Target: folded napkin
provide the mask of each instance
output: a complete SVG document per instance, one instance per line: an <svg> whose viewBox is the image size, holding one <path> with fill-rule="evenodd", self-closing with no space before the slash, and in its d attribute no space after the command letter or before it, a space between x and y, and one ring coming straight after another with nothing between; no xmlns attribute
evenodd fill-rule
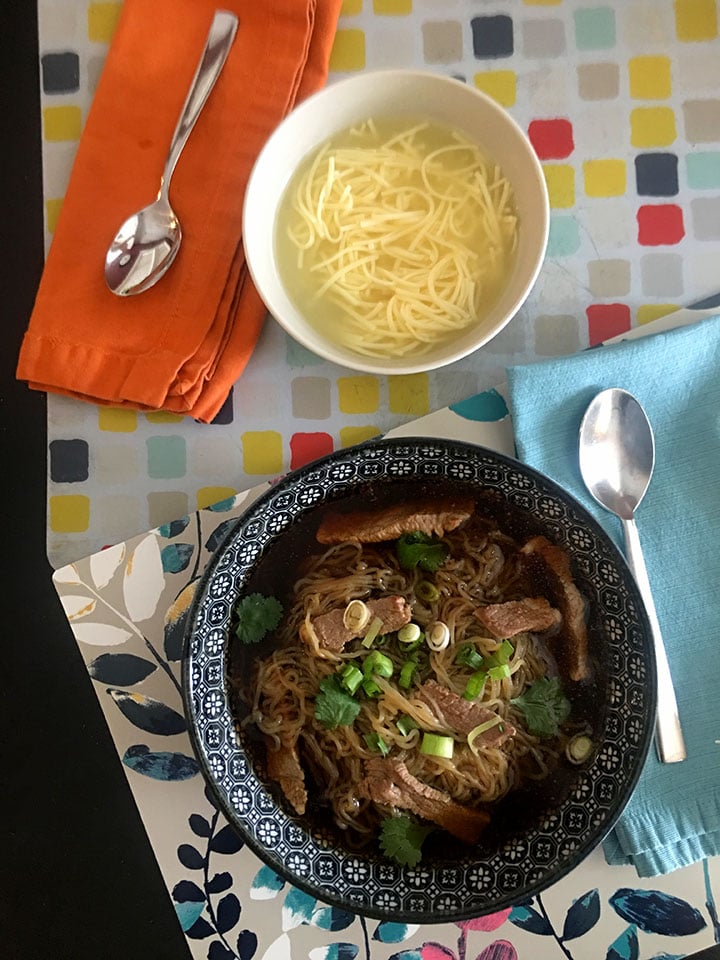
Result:
<svg viewBox="0 0 720 960"><path fill-rule="evenodd" d="M247 274L241 239L241 215L245 187L253 162L270 133L299 100L324 86L341 0L231 0L221 5L239 16L239 26L229 57L181 156L170 189L170 199L183 227L183 243L171 271L146 293L122 299L107 290L102 270L106 251L122 221L156 197L170 141L209 30L216 4L205 0L124 0L119 22L84 129L17 368L17 376L36 389L61 393L104 404L174 411L208 422L217 412L253 352L266 312Z"/></svg>
<svg viewBox="0 0 720 960"><path fill-rule="evenodd" d="M720 688L720 368L720 316L679 329L592 350L570 357L508 369L509 397L519 457L555 480L580 500L622 547L621 523L595 503L585 489L578 466L578 428L592 396L605 388L622 387L635 395L645 407L655 433L656 469L648 492L637 513L638 528L676 690L688 755L686 762L661 765L653 748L633 795L603 846L608 863L632 863L640 876L655 876L720 852L720 711L716 702Z"/></svg>

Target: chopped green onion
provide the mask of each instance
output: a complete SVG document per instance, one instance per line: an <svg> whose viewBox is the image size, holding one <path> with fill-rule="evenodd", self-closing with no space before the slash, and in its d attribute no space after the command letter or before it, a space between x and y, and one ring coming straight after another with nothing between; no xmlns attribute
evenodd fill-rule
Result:
<svg viewBox="0 0 720 960"><path fill-rule="evenodd" d="M593 742L587 734L578 734L569 740L566 747L566 756L573 764L579 764L588 759L593 749Z"/></svg>
<svg viewBox="0 0 720 960"><path fill-rule="evenodd" d="M483 666L485 662L483 657L479 654L474 646L469 643L464 643L459 648L455 657L455 663L466 666L473 670L480 670Z"/></svg>
<svg viewBox="0 0 720 960"><path fill-rule="evenodd" d="M436 586L427 580L422 580L415 586L415 595L421 600L425 602L435 602L440 597L440 592Z"/></svg>
<svg viewBox="0 0 720 960"><path fill-rule="evenodd" d="M383 625L382 621L379 617L375 617L370 624L369 628L362 641L362 645L367 648L371 647L375 639L378 635Z"/></svg>
<svg viewBox="0 0 720 960"><path fill-rule="evenodd" d="M422 631L418 624L411 622L401 627L397 634L397 638L401 643L406 644L414 643L422 638Z"/></svg>
<svg viewBox="0 0 720 960"><path fill-rule="evenodd" d="M426 755L448 759L452 759L454 748L454 741L452 737L424 732L420 747L420 752Z"/></svg>
<svg viewBox="0 0 720 960"><path fill-rule="evenodd" d="M403 664L398 681L399 686L404 689L408 689L411 687L413 675L418 665L416 660L409 660Z"/></svg>
<svg viewBox="0 0 720 960"><path fill-rule="evenodd" d="M488 671L489 677L494 680L500 680L508 678L510 675L510 669L507 663L491 667Z"/></svg>
<svg viewBox="0 0 720 960"><path fill-rule="evenodd" d="M474 755L478 757L478 751L474 741L484 733L496 726L501 725L501 732L504 731L503 717L496 715L494 717L478 725L471 730L467 736L467 743Z"/></svg>
<svg viewBox="0 0 720 960"><path fill-rule="evenodd" d="M369 607L361 600L356 599L351 601L346 607L343 614L343 624L346 629L354 633L360 633L369 623L372 615Z"/></svg>
<svg viewBox="0 0 720 960"><path fill-rule="evenodd" d="M425 639L425 635L421 632L420 637L411 643L405 644L403 648L403 652L407 653L411 653L415 651L420 647L424 645Z"/></svg>
<svg viewBox="0 0 720 960"><path fill-rule="evenodd" d="M361 670L353 664L347 664L340 672L342 686L352 694L356 692L364 680L364 676Z"/></svg>
<svg viewBox="0 0 720 960"><path fill-rule="evenodd" d="M445 649L449 645L450 637L450 632L448 626L441 621L438 621L431 626L426 635L426 641L429 648L435 652L439 652Z"/></svg>
<svg viewBox="0 0 720 960"><path fill-rule="evenodd" d="M409 735L413 730L418 728L418 724L413 718L408 715L403 715L395 722L398 729L403 736Z"/></svg>
<svg viewBox="0 0 720 960"><path fill-rule="evenodd" d="M477 671L471 675L467 682L465 689L462 695L465 700L473 700L480 696L483 691L487 678L487 674L483 671Z"/></svg>
<svg viewBox="0 0 720 960"><path fill-rule="evenodd" d="M485 658L486 666L491 667L504 665L508 663L514 651L513 645L508 640L504 640L496 651Z"/></svg>
<svg viewBox="0 0 720 960"><path fill-rule="evenodd" d="M369 697L379 697L382 693L381 687L371 678L366 678L361 685L363 690Z"/></svg>
<svg viewBox="0 0 720 960"><path fill-rule="evenodd" d="M364 735L364 740L369 750L378 751L384 756L388 756L390 749L382 737L377 732L374 732Z"/></svg>
<svg viewBox="0 0 720 960"><path fill-rule="evenodd" d="M393 664L391 659L377 650L374 650L365 658L363 666L363 672L365 677L379 676L388 679L393 675Z"/></svg>

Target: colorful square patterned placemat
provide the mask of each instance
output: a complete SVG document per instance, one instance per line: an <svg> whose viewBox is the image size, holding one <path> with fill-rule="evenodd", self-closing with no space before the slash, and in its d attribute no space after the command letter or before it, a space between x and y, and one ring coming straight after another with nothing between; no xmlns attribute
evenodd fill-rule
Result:
<svg viewBox="0 0 720 960"><path fill-rule="evenodd" d="M552 209L548 259L527 304L499 337L475 355L429 375L389 378L353 374L320 360L289 340L275 323L268 322L254 357L214 425L205 426L171 415L103 409L50 395L49 400L48 551L55 566L214 502L333 449L358 442L493 386L507 364L571 353L639 325L717 290L720 255L720 43L717 0L345 0L332 55L330 82L357 71L391 67L421 68L461 78L498 100L527 132L545 169ZM121 4L86 0L39 0L46 242L50 243L75 151Z"/></svg>

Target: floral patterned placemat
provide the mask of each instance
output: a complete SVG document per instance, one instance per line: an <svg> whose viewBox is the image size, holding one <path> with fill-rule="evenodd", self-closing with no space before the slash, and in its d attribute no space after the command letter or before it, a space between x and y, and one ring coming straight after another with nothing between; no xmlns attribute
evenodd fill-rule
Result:
<svg viewBox="0 0 720 960"><path fill-rule="evenodd" d="M599 849L551 889L500 913L468 922L421 926L374 921L325 905L290 885L254 858L213 804L193 755L183 713L180 678L183 627L194 588L212 551L229 527L268 484L263 485L58 569L53 579L94 686L192 956L212 960L286 960L291 957L315 960L386 960L518 960L522 958L581 960L677 959L720 940L714 889L720 888L720 859L696 864L661 878L639 881L632 868L606 866ZM491 391L429 416L402 431L474 441L512 453L512 430L501 391Z"/></svg>

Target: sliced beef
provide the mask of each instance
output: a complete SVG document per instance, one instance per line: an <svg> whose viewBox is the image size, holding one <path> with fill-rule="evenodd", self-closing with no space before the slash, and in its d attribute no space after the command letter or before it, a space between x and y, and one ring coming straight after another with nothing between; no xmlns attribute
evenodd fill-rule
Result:
<svg viewBox="0 0 720 960"><path fill-rule="evenodd" d="M585 619L585 603L572 577L569 557L565 551L542 536L536 536L527 541L520 550L526 573L542 592L547 593L562 615L561 629L551 643L562 674L577 682L588 679L591 673L588 645L588 637Z"/></svg>
<svg viewBox="0 0 720 960"><path fill-rule="evenodd" d="M297 748L297 744L284 740L279 748L275 750L268 749L267 756L267 774L270 779L278 783L283 793L291 804L298 814L303 814L306 808L307 796L304 773L300 764Z"/></svg>
<svg viewBox="0 0 720 960"><path fill-rule="evenodd" d="M414 695L430 707L439 722L454 732L467 735L478 725L495 718L497 714L478 702L469 701L434 680L427 680ZM506 740L515 735L515 728L504 720L503 723L494 726L479 735L479 743L491 746L499 746Z"/></svg>
<svg viewBox="0 0 720 960"><path fill-rule="evenodd" d="M477 609L474 614L496 639L509 638L521 632L543 633L559 626L561 622L561 614L543 596L488 605Z"/></svg>
<svg viewBox="0 0 720 960"><path fill-rule="evenodd" d="M475 844L491 819L486 811L464 806L456 802L445 792L429 786L413 776L403 762L394 758L379 758L365 762L366 777L361 787L361 792L374 802L407 810L435 823L456 837L468 843Z"/></svg>
<svg viewBox="0 0 720 960"><path fill-rule="evenodd" d="M410 501L393 506L371 510L361 510L343 513L337 512L325 514L316 535L319 542L329 544L345 542L370 543L397 539L404 534L418 531L430 535L443 536L445 532L454 530L473 514L475 505L471 498L437 498Z"/></svg>
<svg viewBox="0 0 720 960"><path fill-rule="evenodd" d="M337 653L341 652L347 642L362 635L364 631L351 631L343 624L344 608L339 608L312 619L312 625L322 648ZM396 631L409 622L412 614L411 609L406 599L400 596L390 596L366 601L371 613L371 620L377 617L383 621L380 633L388 633Z"/></svg>

